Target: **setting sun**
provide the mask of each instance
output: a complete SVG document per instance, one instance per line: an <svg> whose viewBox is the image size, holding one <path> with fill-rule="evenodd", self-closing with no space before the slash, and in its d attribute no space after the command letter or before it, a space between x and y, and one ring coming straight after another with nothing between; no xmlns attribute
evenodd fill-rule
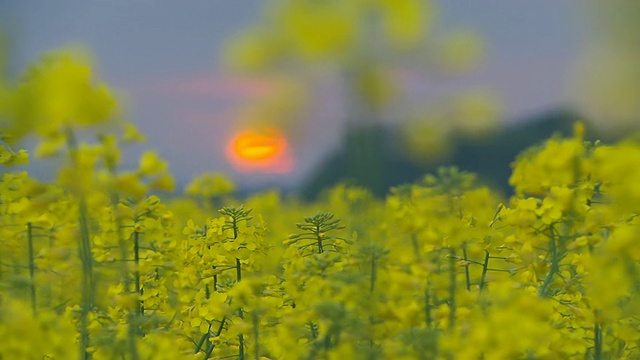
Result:
<svg viewBox="0 0 640 360"><path fill-rule="evenodd" d="M292 160L288 150L290 150L286 139L277 129L269 129L264 131L251 130L247 130L236 133L229 141L227 145L226 152L227 158L236 169L243 172L253 172L281 173L290 171L292 166Z"/></svg>

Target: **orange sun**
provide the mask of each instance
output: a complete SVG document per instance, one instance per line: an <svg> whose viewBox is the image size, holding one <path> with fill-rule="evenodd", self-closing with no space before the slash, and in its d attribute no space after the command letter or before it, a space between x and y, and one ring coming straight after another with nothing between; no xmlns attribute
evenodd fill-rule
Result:
<svg viewBox="0 0 640 360"><path fill-rule="evenodd" d="M292 161L288 149L289 147L286 138L278 131L274 129L269 129L261 132L253 130L239 132L232 137L228 143L226 149L227 157L233 166L238 170L244 172L252 172L250 171L270 173L276 172L280 173L287 172L291 170Z"/></svg>

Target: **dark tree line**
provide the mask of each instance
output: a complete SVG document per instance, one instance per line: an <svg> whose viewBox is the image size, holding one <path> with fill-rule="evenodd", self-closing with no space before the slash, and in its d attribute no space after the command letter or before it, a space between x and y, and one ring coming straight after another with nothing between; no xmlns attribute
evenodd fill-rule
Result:
<svg viewBox="0 0 640 360"><path fill-rule="evenodd" d="M496 130L481 140L471 140L462 136L453 137L453 150L447 158L423 166L411 161L402 143L397 129L379 125L352 125L345 133L342 147L327 158L306 181L302 190L303 198L314 199L324 190L344 180L349 184L367 187L377 196L384 196L391 187L418 180L428 173L433 172L440 166L455 166L462 170L476 173L480 181L508 195L513 192L507 181L511 173L511 164L520 152L533 145L539 144L555 134L567 137L572 135L574 122L583 118L571 110L555 110ZM587 136L589 140L605 139L587 124Z"/></svg>

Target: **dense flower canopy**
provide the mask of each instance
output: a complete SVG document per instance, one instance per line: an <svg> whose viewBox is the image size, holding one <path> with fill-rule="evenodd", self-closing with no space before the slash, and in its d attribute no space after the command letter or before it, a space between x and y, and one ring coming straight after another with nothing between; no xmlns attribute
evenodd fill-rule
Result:
<svg viewBox="0 0 640 360"><path fill-rule="evenodd" d="M183 194L165 195L175 190L168 163L152 151L144 152L132 170L122 168L120 146L144 138L135 128L113 116L117 107L109 89L92 79L90 66L65 53L49 55L31 69L20 84L3 92L3 137L0 155L0 324L0 358L35 359L222 359L226 358L283 359L636 359L640 354L640 248L637 243L640 236L640 142L633 138L614 144L584 141L584 126L577 121L572 138L553 137L515 158L511 180L516 195L506 200L491 189L478 184L473 174L445 167L418 182L393 188L383 200L363 188L340 184L311 205L270 191L241 199L234 196L235 184L220 174L197 176ZM36 154L60 157L57 180L45 184L12 167L29 159L5 134L17 139L36 133L41 141ZM398 19L388 18L389 34L412 40ZM389 11L409 11L404 7L390 8L391 1L377 1L375 6L387 6ZM304 51L321 51L324 43Z"/></svg>

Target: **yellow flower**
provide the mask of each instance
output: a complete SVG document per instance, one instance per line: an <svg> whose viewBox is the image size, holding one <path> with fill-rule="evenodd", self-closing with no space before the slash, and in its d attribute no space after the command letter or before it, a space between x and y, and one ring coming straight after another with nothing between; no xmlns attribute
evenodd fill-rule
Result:
<svg viewBox="0 0 640 360"><path fill-rule="evenodd" d="M94 82L89 60L84 56L68 51L47 54L36 64L29 69L14 95L12 102L13 125L8 132L19 139L33 130L43 136L64 130L70 126L77 125L84 126L108 121L114 113L116 107L115 100L109 89L103 84Z"/></svg>
<svg viewBox="0 0 640 360"><path fill-rule="evenodd" d="M196 195L208 198L215 196L220 196L228 194L235 190L235 184L232 182L225 176L221 174L211 173L205 173L193 179L187 186L184 193L191 195Z"/></svg>
<svg viewBox="0 0 640 360"><path fill-rule="evenodd" d="M0 146L0 163L7 167L17 166L21 165L25 165L29 163L29 156L26 150L21 149L16 152L6 146Z"/></svg>
<svg viewBox="0 0 640 360"><path fill-rule="evenodd" d="M147 191L146 186L141 182L139 177L137 173L133 172L125 172L116 176L113 186L115 191L122 194L127 194L133 196L138 199L144 197Z"/></svg>
<svg viewBox="0 0 640 360"><path fill-rule="evenodd" d="M154 152L146 151L141 157L139 163L140 174L143 176L148 176L166 172L168 168L168 164L163 160Z"/></svg>
<svg viewBox="0 0 640 360"><path fill-rule="evenodd" d="M172 175L165 173L160 175L160 177L153 180L148 186L153 189L162 191L171 192L175 190L175 181Z"/></svg>
<svg viewBox="0 0 640 360"><path fill-rule="evenodd" d="M386 36L391 42L392 46L402 49L418 45L424 37L425 30L429 24L431 12L427 2L418 0L376 0L377 5L379 6L382 23Z"/></svg>
<svg viewBox="0 0 640 360"><path fill-rule="evenodd" d="M144 142L146 141L146 137L141 133L138 130L133 124L129 123L125 123L124 125L124 129L123 140L125 143L132 142Z"/></svg>

